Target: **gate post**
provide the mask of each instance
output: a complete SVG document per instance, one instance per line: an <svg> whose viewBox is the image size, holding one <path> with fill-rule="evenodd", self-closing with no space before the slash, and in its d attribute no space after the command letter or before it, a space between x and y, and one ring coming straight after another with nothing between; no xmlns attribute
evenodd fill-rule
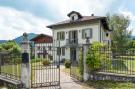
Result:
<svg viewBox="0 0 135 89"><path fill-rule="evenodd" d="M22 51L22 58L21 71L21 80L23 84L23 89L30 89L30 63L29 65L30 60L30 56L29 53L30 55L30 50L28 37L27 33L24 33L23 36L23 40L21 45Z"/></svg>
<svg viewBox="0 0 135 89"><path fill-rule="evenodd" d="M83 76L83 80L86 81L89 79L89 75L88 70L86 63L86 60L87 52L89 48L89 46L90 44L88 39L86 39L86 44L83 45L83 63L84 67Z"/></svg>

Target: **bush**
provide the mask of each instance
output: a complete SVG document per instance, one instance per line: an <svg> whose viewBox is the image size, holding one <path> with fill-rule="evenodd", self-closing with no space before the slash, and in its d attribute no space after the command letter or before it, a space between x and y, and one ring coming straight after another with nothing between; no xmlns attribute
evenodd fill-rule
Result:
<svg viewBox="0 0 135 89"><path fill-rule="evenodd" d="M66 60L65 63L65 68L70 68L71 64L72 63L68 60Z"/></svg>
<svg viewBox="0 0 135 89"><path fill-rule="evenodd" d="M18 57L19 58L14 58L13 62L14 60L14 63L19 64L23 63L22 62L22 59Z"/></svg>
<svg viewBox="0 0 135 89"><path fill-rule="evenodd" d="M97 71L101 69L102 67L103 69L104 63L108 62L107 61L107 56L105 56L105 53L101 53L101 51L100 51L104 46L105 45L99 42L94 42L89 48L87 54L86 63L88 67L89 70L92 71Z"/></svg>
<svg viewBox="0 0 135 89"><path fill-rule="evenodd" d="M49 66L50 65L50 61L48 60L44 60L43 63L44 66Z"/></svg>
<svg viewBox="0 0 135 89"><path fill-rule="evenodd" d="M31 63L41 62L43 60L39 58L34 58L36 59L31 59Z"/></svg>

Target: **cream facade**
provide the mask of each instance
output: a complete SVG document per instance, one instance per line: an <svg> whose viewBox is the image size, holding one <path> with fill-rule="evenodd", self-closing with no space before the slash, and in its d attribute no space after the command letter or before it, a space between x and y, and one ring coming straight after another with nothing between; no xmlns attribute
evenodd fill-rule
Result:
<svg viewBox="0 0 135 89"><path fill-rule="evenodd" d="M89 44L91 44L96 41L98 42L102 42L108 44L110 44L111 41L110 36L111 32L110 30L105 28L101 20L99 19L94 19L86 21L81 21L79 22L78 18L79 19L84 18L79 16L81 15L77 13L73 13L71 12L69 16L71 21L70 23L70 20L68 24L63 23L65 24L52 25L54 26L50 27L48 27L52 29L53 33L53 42L58 41L60 41L60 46L62 49L63 47L65 51L65 55L60 54L60 60L67 59L69 59L78 60L79 54L79 47L82 46L84 45L82 44L86 44L86 39L89 39ZM59 36L58 36L60 32L63 32L62 37L64 39L58 39ZM85 37L82 36L86 35L85 36ZM64 33L64 38L63 36ZM74 48L73 46L74 44ZM75 21L72 21L73 20ZM62 50L61 51L62 53Z"/></svg>

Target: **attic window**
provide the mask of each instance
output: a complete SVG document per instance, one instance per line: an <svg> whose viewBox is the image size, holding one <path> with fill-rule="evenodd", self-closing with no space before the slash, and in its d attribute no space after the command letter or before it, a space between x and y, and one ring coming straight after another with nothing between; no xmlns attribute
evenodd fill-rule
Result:
<svg viewBox="0 0 135 89"><path fill-rule="evenodd" d="M72 21L76 20L75 19L74 15L73 17L72 15Z"/></svg>
<svg viewBox="0 0 135 89"><path fill-rule="evenodd" d="M73 11L71 12L66 16L70 17L71 20L74 21L79 19L83 17L82 16L79 12Z"/></svg>

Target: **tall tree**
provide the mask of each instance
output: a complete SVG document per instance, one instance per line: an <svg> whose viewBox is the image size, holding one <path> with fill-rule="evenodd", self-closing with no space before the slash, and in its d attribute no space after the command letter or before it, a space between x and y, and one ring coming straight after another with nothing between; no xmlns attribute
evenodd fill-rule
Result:
<svg viewBox="0 0 135 89"><path fill-rule="evenodd" d="M112 29L112 33L111 37L112 41L112 47L114 48L118 48L118 49L127 47L128 46L129 38L131 34L131 31L128 31L127 29L130 23L130 21L128 17L124 17L123 15L117 14L113 14L115 15L110 15L106 16L108 17L109 28Z"/></svg>

